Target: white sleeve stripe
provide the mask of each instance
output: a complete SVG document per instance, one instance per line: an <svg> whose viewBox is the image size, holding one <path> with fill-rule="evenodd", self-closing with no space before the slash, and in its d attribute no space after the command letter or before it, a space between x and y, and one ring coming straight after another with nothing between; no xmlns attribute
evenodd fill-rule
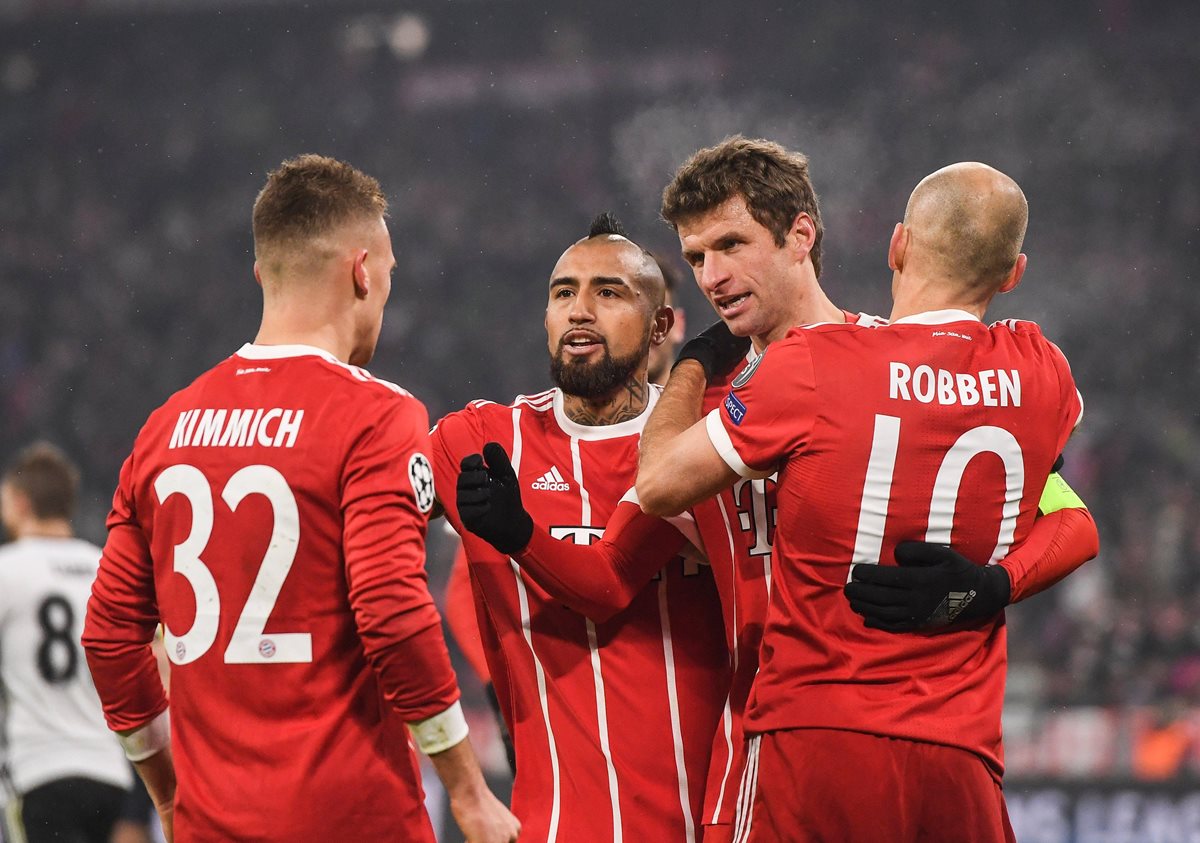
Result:
<svg viewBox="0 0 1200 843"><path fill-rule="evenodd" d="M774 470L760 471L749 467L741 458L731 440L721 420L719 407L709 412L705 419L706 430L710 441L720 456L733 471L743 478L758 479L768 477Z"/></svg>
<svg viewBox="0 0 1200 843"><path fill-rule="evenodd" d="M412 722L407 724L417 746L425 755L433 755L451 748L466 738L469 730L459 701L455 701L452 705L440 713L424 720Z"/></svg>
<svg viewBox="0 0 1200 843"><path fill-rule="evenodd" d="M170 745L170 730L169 709L166 709L154 718L128 734L118 736L128 760L136 762L150 758Z"/></svg>

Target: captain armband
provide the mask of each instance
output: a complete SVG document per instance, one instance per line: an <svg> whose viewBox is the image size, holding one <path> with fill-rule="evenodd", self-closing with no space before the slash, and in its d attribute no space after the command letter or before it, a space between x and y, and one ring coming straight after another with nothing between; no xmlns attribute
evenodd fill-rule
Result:
<svg viewBox="0 0 1200 843"><path fill-rule="evenodd" d="M1049 476L1038 505L1039 512L1044 516L1060 510L1070 508L1087 508L1083 501L1059 474L1054 473Z"/></svg>
<svg viewBox="0 0 1200 843"><path fill-rule="evenodd" d="M170 745L170 729L169 708L142 726L124 735L117 735L128 760L135 762L142 761L153 756Z"/></svg>
<svg viewBox="0 0 1200 843"><path fill-rule="evenodd" d="M428 719L407 723L408 727L418 748L426 755L437 754L456 745L466 738L469 730L459 701L457 701L444 711Z"/></svg>

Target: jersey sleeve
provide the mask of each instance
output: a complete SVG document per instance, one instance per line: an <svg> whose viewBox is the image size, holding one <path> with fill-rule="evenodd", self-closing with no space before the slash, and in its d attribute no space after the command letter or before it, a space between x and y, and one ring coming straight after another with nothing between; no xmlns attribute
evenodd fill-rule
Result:
<svg viewBox="0 0 1200 843"><path fill-rule="evenodd" d="M477 618L467 558L463 544L459 542L452 565L446 591L445 612L447 624L461 651L482 682L487 683L491 680Z"/></svg>
<svg viewBox="0 0 1200 843"><path fill-rule="evenodd" d="M430 433L433 472L439 491L439 502L443 505L447 520L461 536L464 529L458 514L455 492L462 458L473 453L480 453L486 441L477 408L472 405L462 410L449 414L441 419Z"/></svg>
<svg viewBox="0 0 1200 843"><path fill-rule="evenodd" d="M789 455L803 447L809 440L814 418L815 377L811 353L804 336L800 333L772 346L734 380L720 407L713 409L704 420L711 444L730 468L742 477L758 479L766 477L778 470Z"/></svg>
<svg viewBox="0 0 1200 843"><path fill-rule="evenodd" d="M133 495L134 459L132 455L124 462L107 525L109 531L89 600L82 639L86 657L110 729L123 732L141 727L167 709L167 699L151 646L159 620L152 559L147 541L138 521Z"/></svg>
<svg viewBox="0 0 1200 843"><path fill-rule="evenodd" d="M551 596L595 622L603 622L625 608L649 580L680 552L685 543L683 535L669 522L643 513L636 500L623 500L612 514L601 540L590 545L579 545L569 540L554 540L541 525L535 524L531 540L525 549L514 558L526 573Z"/></svg>
<svg viewBox="0 0 1200 843"><path fill-rule="evenodd" d="M1010 602L1014 603L1045 590L1097 555L1099 548L1099 537L1095 522L1089 511L1081 505L1060 508L1038 517L1026 539L1000 562L1009 574L1011 585ZM1063 483L1057 474L1051 474L1049 484Z"/></svg>
<svg viewBox="0 0 1200 843"><path fill-rule="evenodd" d="M1082 396L1074 380L1069 363L1059 347L1047 340L1058 371L1061 390L1061 413L1059 423L1060 438L1059 443L1059 452L1061 452L1067 440L1082 422L1084 408Z"/></svg>
<svg viewBox="0 0 1200 843"><path fill-rule="evenodd" d="M342 476L343 546L349 599L366 657L378 676L384 698L406 722L422 721L440 713L457 701L459 692L424 569L427 519L435 498L433 475L427 455L430 449L425 408L412 398L390 400L373 423L365 428L350 445Z"/></svg>

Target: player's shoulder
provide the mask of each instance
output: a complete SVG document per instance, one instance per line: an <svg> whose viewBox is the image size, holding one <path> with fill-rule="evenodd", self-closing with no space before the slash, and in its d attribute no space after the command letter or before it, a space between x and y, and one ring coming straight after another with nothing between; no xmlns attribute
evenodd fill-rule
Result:
<svg viewBox="0 0 1200 843"><path fill-rule="evenodd" d="M1045 339L1041 326L1034 321L1012 318L992 322L987 329L994 334L1010 334L1016 336L1037 339Z"/></svg>
<svg viewBox="0 0 1200 843"><path fill-rule="evenodd" d="M843 321L832 321L811 323L794 327L785 335L785 340L792 340L794 345L804 345L813 336L837 336L859 333L885 327L890 324L886 318L862 312L842 311Z"/></svg>

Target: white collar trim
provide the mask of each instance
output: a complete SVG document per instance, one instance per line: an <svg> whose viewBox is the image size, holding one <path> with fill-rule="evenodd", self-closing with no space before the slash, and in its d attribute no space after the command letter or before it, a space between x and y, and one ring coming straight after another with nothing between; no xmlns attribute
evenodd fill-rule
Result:
<svg viewBox="0 0 1200 843"><path fill-rule="evenodd" d="M318 356L332 363L341 363L330 351L313 346L297 344L285 345L258 345L246 342L236 353L240 357L256 360L268 360L304 356Z"/></svg>
<svg viewBox="0 0 1200 843"><path fill-rule="evenodd" d="M910 324L934 325L965 321L976 322L982 324L982 320L973 314L960 309L945 309L919 313L891 321L890 325Z"/></svg>
<svg viewBox="0 0 1200 843"><path fill-rule="evenodd" d="M659 399L660 387L648 383L649 393L646 407L637 417L612 425L582 425L568 418L565 413L563 391L559 388L554 388L553 409L556 420L562 430L570 437L587 441L607 440L641 433L650 414Z"/></svg>

